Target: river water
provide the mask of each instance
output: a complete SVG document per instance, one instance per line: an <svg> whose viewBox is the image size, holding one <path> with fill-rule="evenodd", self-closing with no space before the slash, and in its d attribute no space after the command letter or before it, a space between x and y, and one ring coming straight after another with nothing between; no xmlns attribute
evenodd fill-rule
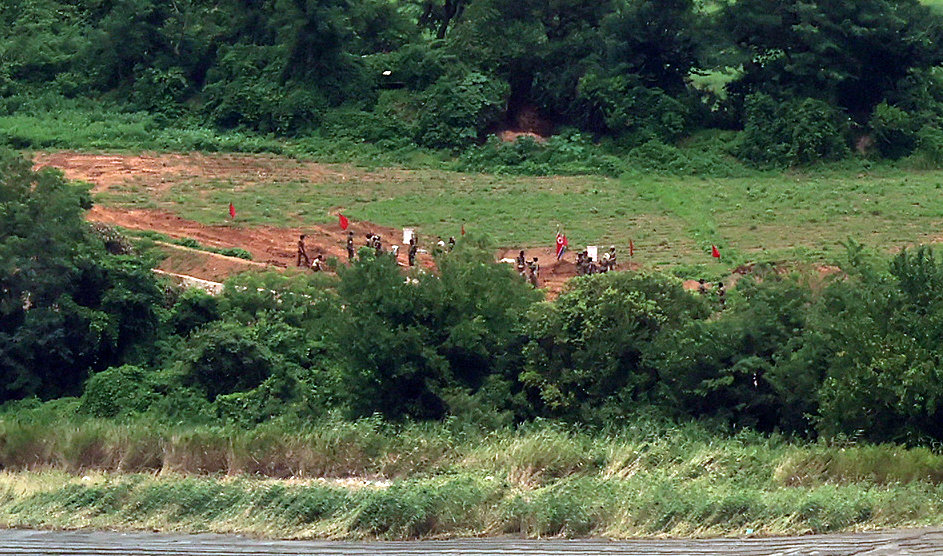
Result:
<svg viewBox="0 0 943 556"><path fill-rule="evenodd" d="M943 528L793 537L691 540L671 539L651 539L624 541L584 540L465 539L442 541L381 542L285 541L262 540L236 536L202 534L198 535L180 535L153 533L127 533L92 531L64 531L0 530L0 555L113 556L220 556L381 555L398 556L465 555L484 556L493 555L568 556L606 555L671 556L720 554L737 556L756 555L870 555L943 554Z"/></svg>

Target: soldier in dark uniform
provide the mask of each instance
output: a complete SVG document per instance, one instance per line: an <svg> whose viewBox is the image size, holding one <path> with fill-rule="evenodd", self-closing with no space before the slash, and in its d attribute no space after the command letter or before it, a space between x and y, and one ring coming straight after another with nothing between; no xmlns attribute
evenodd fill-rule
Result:
<svg viewBox="0 0 943 556"><path fill-rule="evenodd" d="M583 275L585 272L584 266L585 266L584 252L578 252L577 255L576 267L577 275Z"/></svg>
<svg viewBox="0 0 943 556"><path fill-rule="evenodd" d="M516 259L516 269L520 276L524 277L527 269L527 263L525 253L522 249Z"/></svg>
<svg viewBox="0 0 943 556"><path fill-rule="evenodd" d="M591 275L597 274L599 269L596 263L592 257L586 256L586 274Z"/></svg>
<svg viewBox="0 0 943 556"><path fill-rule="evenodd" d="M725 306L726 296L725 286L724 286L723 282L718 282L717 287L717 294L719 303L722 309Z"/></svg>
<svg viewBox="0 0 943 556"><path fill-rule="evenodd" d="M348 256L348 260L351 261L353 260L355 254L354 241L354 236L352 231L349 231L347 237L346 248Z"/></svg>
<svg viewBox="0 0 943 556"><path fill-rule="evenodd" d="M611 246L606 256L606 262L607 270L615 270L616 264L616 250L615 246Z"/></svg>
<svg viewBox="0 0 943 556"><path fill-rule="evenodd" d="M415 267L416 257L418 250L417 242L415 237L412 237L409 242L408 257L408 263L410 267Z"/></svg>
<svg viewBox="0 0 943 556"><path fill-rule="evenodd" d="M455 236L450 236L449 240L448 241L448 252L450 252L454 249L456 245L456 241L454 237Z"/></svg>
<svg viewBox="0 0 943 556"><path fill-rule="evenodd" d="M382 238L378 235L374 235L374 242L375 254L377 257L381 256L383 252L382 245Z"/></svg>
<svg viewBox="0 0 943 556"><path fill-rule="evenodd" d="M301 234L297 244L297 266L302 266L302 259L304 262L304 266L310 266L311 262L306 252L305 244L305 240L306 236L303 234Z"/></svg>
<svg viewBox="0 0 943 556"><path fill-rule="evenodd" d="M698 280L698 293L702 295L706 295L708 290L706 286L705 279L704 280L703 278Z"/></svg>

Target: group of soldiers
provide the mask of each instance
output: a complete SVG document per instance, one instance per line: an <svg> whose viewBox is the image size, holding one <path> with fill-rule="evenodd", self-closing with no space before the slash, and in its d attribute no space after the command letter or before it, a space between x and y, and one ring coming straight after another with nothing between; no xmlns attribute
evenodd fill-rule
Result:
<svg viewBox="0 0 943 556"><path fill-rule="evenodd" d="M576 265L577 271L577 275L585 275L601 273L605 273L611 270L615 270L617 258L615 246L611 246L609 250L603 254L602 258L598 263L589 255L587 250L577 253L577 260Z"/></svg>
<svg viewBox="0 0 943 556"><path fill-rule="evenodd" d="M516 264L516 269L520 276L529 282L535 287L538 287L539 275L540 268L537 256L530 260L526 259L525 253L522 249L515 260Z"/></svg>
<svg viewBox="0 0 943 556"><path fill-rule="evenodd" d="M301 234L298 241L297 256L297 266L303 266L310 269L315 272L319 272L325 270L325 261L323 255L319 253L312 259L308 256L305 244L306 235Z"/></svg>
<svg viewBox="0 0 943 556"><path fill-rule="evenodd" d="M305 242L306 235L301 234L297 243L297 258L296 263L298 267L304 267L316 272L325 270L325 260L323 255L319 254L312 259L308 254ZM398 244L394 243L390 246L390 250L386 251L383 246L383 240L380 235L373 233L367 233L364 246L374 250L377 257L386 253L390 254L397 262L400 248ZM415 235L409 241L407 252L407 262L410 267L415 267L418 253L418 241ZM346 246L348 261L352 261L356 255L355 237L353 231L347 233ZM456 245L455 237L450 237L447 244L440 236L436 244L437 249L450 252Z"/></svg>
<svg viewBox="0 0 943 556"><path fill-rule="evenodd" d="M616 268L616 246L611 246L598 263L589 255L587 250L577 253L576 267L578 275L605 273ZM515 260L517 273L536 288L539 283L540 267L538 257L527 259L524 251L521 250ZM301 234L297 244L297 266L308 268L315 272L326 270L324 256L319 253L313 258L309 257L305 243L306 236ZM382 237L374 233L367 233L364 246L374 250L377 256L388 253L397 261L400 248L399 244L393 243L388 251L384 250ZM415 266L418 252L418 240L414 234L409 240L407 252L407 262L410 267ZM451 252L456 244L455 237L450 237L447 242L439 236L434 248L440 252ZM356 255L355 237L353 231L347 233L346 246L348 260L352 261ZM701 289L702 293L707 292L702 280Z"/></svg>

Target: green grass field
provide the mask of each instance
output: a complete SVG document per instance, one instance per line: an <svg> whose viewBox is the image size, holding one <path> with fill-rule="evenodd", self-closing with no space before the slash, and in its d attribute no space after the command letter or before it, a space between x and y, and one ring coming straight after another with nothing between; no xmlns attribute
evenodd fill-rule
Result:
<svg viewBox="0 0 943 556"><path fill-rule="evenodd" d="M756 261L790 260L828 263L842 251L841 242L851 238L882 252L936 239L943 231L943 172L913 172L884 167L869 173L836 169L809 174L760 173L749 178L709 178L654 176L612 178L594 177L513 177L426 170L381 170L374 172L338 166L346 178L328 178L327 182L279 181L277 176L262 184L250 185L229 182L184 180L158 192L131 182L96 197L100 204L163 209L211 225L228 221L227 205L231 200L238 209L240 225L298 225L333 222L332 210L342 209L349 217L388 226L417 226L422 234L457 236L462 223L505 247L552 245L557 228L565 229L574 247L586 244L615 244L625 251L631 238L635 244L637 262L653 266L685 264L711 264L710 245L717 244L723 253L721 268Z"/></svg>
<svg viewBox="0 0 943 556"><path fill-rule="evenodd" d="M943 513L942 458L925 448L796 442L744 432L732 436L693 425L676 426L643 421L623 423L611 433L578 432L545 423L488 433L430 423L393 426L376 421L326 422L303 426L272 423L251 431L212 427L169 427L145 422L125 423L64 418L50 423L40 416L0 419L0 525L7 527L140 529L195 532L230 532L275 537L406 538L509 535L535 537L562 536L633 537L797 534L939 524Z"/></svg>

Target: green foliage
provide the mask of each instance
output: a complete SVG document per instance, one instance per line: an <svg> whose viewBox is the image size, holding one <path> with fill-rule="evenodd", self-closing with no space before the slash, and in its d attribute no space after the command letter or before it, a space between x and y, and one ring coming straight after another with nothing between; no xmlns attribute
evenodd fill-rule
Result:
<svg viewBox="0 0 943 556"><path fill-rule="evenodd" d="M924 126L917 132L917 147L911 159L911 163L919 169L937 169L943 167L943 130L936 127Z"/></svg>
<svg viewBox="0 0 943 556"><path fill-rule="evenodd" d="M186 336L203 326L220 318L219 304L217 298L199 289L189 289L182 294L172 308L167 322L176 335Z"/></svg>
<svg viewBox="0 0 943 556"><path fill-rule="evenodd" d="M286 404L298 395L293 391L294 381L283 376L271 375L256 387L248 390L218 395L215 399L215 405L218 413L225 422L246 425L254 425L265 421L284 412Z"/></svg>
<svg viewBox="0 0 943 556"><path fill-rule="evenodd" d="M591 73L584 76L579 82L576 104L580 123L595 131L621 138L630 145L638 144L652 139L672 141L682 136L689 126L690 111L681 101L665 93L661 88L647 88L639 77L618 75L607 79Z"/></svg>
<svg viewBox="0 0 943 556"><path fill-rule="evenodd" d="M631 171L642 172L655 172L660 174L710 176L721 177L741 175L749 172L727 152L729 141L724 141L712 133L708 139L700 139L701 146L692 141L683 148L676 147L654 139L646 142L630 150L626 158L626 165Z"/></svg>
<svg viewBox="0 0 943 556"><path fill-rule="evenodd" d="M882 103L876 106L869 124L873 132L873 137L877 148L882 155L889 158L898 158L908 155L913 151L917 141L917 134L919 127L919 123L913 115L897 107Z"/></svg>
<svg viewBox="0 0 943 556"><path fill-rule="evenodd" d="M338 327L336 341L346 365L343 380L350 410L355 415L368 415L376 410L392 418L408 416L419 418L441 417L448 410L444 400L448 387L477 390L490 374L511 374L517 358L512 351L518 337L517 323L537 295L516 278L506 266L492 262L489 252L468 238L463 240L456 250L440 258L440 277L421 272L405 279L388 256L373 257L365 253L350 267L339 269L341 280L338 290L346 308Z"/></svg>
<svg viewBox="0 0 943 556"><path fill-rule="evenodd" d="M524 349L525 361L520 380L540 397L534 403L550 412L583 422L597 422L611 415L628 412L636 402L648 399L656 385L656 375L642 364L645 347L662 331L676 327L686 320L704 316L704 307L682 289L680 283L654 276L623 273L610 273L577 279L555 302L535 305L528 315L528 343ZM607 410L600 408L606 405L612 406Z"/></svg>
<svg viewBox="0 0 943 556"><path fill-rule="evenodd" d="M898 82L913 70L924 70L939 64L942 55L943 17L914 0L863 0L849 3L841 0L828 0L810 4L797 0L784 0L771 4L765 0L739 0L725 5L721 18L724 31L741 52L744 68L743 76L727 88L739 95L762 92L778 97L808 97L821 100L848 114L858 122L866 121L880 102L894 93Z"/></svg>
<svg viewBox="0 0 943 556"><path fill-rule="evenodd" d="M809 98L779 102L766 94L755 94L747 97L745 111L745 125L738 151L739 156L758 165L791 166L806 165L823 160L840 159L848 154L846 124L840 112L825 102Z"/></svg>
<svg viewBox="0 0 943 556"><path fill-rule="evenodd" d="M227 128L245 126L265 133L274 132L285 134L306 130L319 122L327 103L323 96L300 83L280 81L279 76L282 71L272 59L277 53L274 47L237 45L223 50L218 66L209 74L204 93L206 100L206 109L217 124Z"/></svg>
<svg viewBox="0 0 943 556"><path fill-rule="evenodd" d="M464 171L486 172L500 174L544 175L553 174L596 174L612 176L619 176L624 170L624 164L617 156L608 153L601 147L595 144L586 136L577 132L553 136L544 142L538 142L529 137L521 137L512 142L504 142L496 137L490 137L483 145L466 150L459 161L459 168Z"/></svg>
<svg viewBox="0 0 943 556"><path fill-rule="evenodd" d="M222 394L246 391L257 387L276 372L277 367L276 356L265 346L254 337L251 332L234 323L224 322L211 324L194 333L191 337L184 362L184 376L186 381L199 389L212 401Z"/></svg>
<svg viewBox="0 0 943 556"><path fill-rule="evenodd" d="M101 370L133 359L135 350L150 341L157 328L158 310L163 298L151 271L133 257L109 255L101 239L88 232L81 216L90 205L87 189L68 184L59 173L49 170L38 173L31 171L29 162L7 151L0 151L0 317L0 358L5 387L0 399L36 394L54 397L76 392L89 371Z"/></svg>
<svg viewBox="0 0 943 556"><path fill-rule="evenodd" d="M79 411L95 417L110 418L126 415L131 415L145 411L153 400L154 395L150 386L150 380L145 371L138 367L126 365L119 367L115 367L93 374L86 383L79 407Z"/></svg>
<svg viewBox="0 0 943 556"><path fill-rule="evenodd" d="M802 432L809 430L809 424L801 421L804 400L789 398L799 394L788 387L792 384L779 384L774 369L775 364L794 339L803 332L810 299L809 287L792 279L778 277L771 273L757 273L738 282L736 296L730 300L730 306L717 319L693 321L674 332L659 339L650 352L648 364L657 369L661 378L667 409L674 408L691 417L718 417L726 422L766 431L781 429ZM797 410L791 403L801 404ZM795 380L791 375L785 380Z"/></svg>
<svg viewBox="0 0 943 556"><path fill-rule="evenodd" d="M506 106L506 101L509 90L506 83L479 73L470 73L461 77L448 76L441 78L421 95L421 108L416 124L417 141L420 145L437 148L450 148L457 149L469 146L476 142L485 129L499 120Z"/></svg>

